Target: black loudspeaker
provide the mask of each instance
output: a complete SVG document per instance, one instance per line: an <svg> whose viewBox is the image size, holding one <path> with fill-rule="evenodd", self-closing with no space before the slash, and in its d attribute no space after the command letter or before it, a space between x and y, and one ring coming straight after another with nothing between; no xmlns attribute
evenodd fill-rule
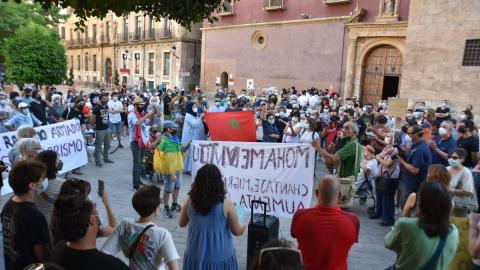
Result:
<svg viewBox="0 0 480 270"><path fill-rule="evenodd" d="M247 256L247 270L252 266L252 262L257 254L259 253L263 245L273 238L278 238L279 230L279 221L278 217L267 215L266 212L267 203L257 200L253 200L251 203L251 217L250 222L248 226L248 233ZM255 204L259 204L263 205L264 214L255 213L254 215L253 211Z"/></svg>

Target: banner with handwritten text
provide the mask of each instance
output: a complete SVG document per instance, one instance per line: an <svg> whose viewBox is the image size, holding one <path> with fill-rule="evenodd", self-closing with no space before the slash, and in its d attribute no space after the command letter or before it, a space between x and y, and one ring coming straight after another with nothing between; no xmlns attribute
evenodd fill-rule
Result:
<svg viewBox="0 0 480 270"><path fill-rule="evenodd" d="M55 124L43 126L35 128L43 150L55 150L63 163L63 169L59 173L59 174L73 170L84 165L88 162L84 139L79 121L76 119L72 119L67 121ZM8 156L10 151L18 140L16 131L12 132L4 133L0 133L0 155L1 159L6 165L11 166ZM4 186L1 191L1 195L13 192L8 184L9 183L5 173L3 178Z"/></svg>
<svg viewBox="0 0 480 270"><path fill-rule="evenodd" d="M296 210L310 207L314 173L315 151L309 144L284 144L206 141L192 141L191 157L193 165L192 172L194 178L197 172L204 164L215 164L220 169L229 196L237 206L241 206L250 209L252 199L267 202L267 214L286 217L292 217ZM259 208L254 210L260 212Z"/></svg>

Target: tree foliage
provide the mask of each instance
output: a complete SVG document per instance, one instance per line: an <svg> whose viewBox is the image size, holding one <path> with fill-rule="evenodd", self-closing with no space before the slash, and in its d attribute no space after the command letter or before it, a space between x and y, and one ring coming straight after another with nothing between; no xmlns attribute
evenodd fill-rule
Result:
<svg viewBox="0 0 480 270"><path fill-rule="evenodd" d="M117 70L115 70L114 79L113 81L115 86L119 86L120 85L120 81L119 74Z"/></svg>
<svg viewBox="0 0 480 270"><path fill-rule="evenodd" d="M14 35L16 30L20 27L26 25L30 22L34 22L41 25L48 26L54 26L61 20L66 18L66 15L60 15L60 7L53 6L48 10L43 9L40 4L24 1L17 3L13 1L0 1L0 48L4 47L5 39ZM0 63L4 62L3 55L0 54Z"/></svg>
<svg viewBox="0 0 480 270"><path fill-rule="evenodd" d="M67 85L72 86L74 85L74 78L73 67L70 67L69 72L69 74L67 80Z"/></svg>
<svg viewBox="0 0 480 270"><path fill-rule="evenodd" d="M65 77L67 62L64 48L60 40L58 33L44 26L31 22L26 25L19 28L14 36L6 40L4 49L6 73L10 81L17 84L32 83L39 85L49 85L61 83Z"/></svg>
<svg viewBox="0 0 480 270"><path fill-rule="evenodd" d="M191 24L201 22L206 18L211 22L218 20L211 15L222 2L222 0L127 0L123 1L113 0L98 0L92 1L70 0L34 0L36 3L40 3L44 8L48 9L54 6L59 6L63 8L70 7L74 9L74 13L80 20L77 26L84 26L83 22L89 17L93 17L104 18L110 10L118 16L122 16L131 12L141 12L154 17L158 20L165 18L176 21L184 27L190 28Z"/></svg>

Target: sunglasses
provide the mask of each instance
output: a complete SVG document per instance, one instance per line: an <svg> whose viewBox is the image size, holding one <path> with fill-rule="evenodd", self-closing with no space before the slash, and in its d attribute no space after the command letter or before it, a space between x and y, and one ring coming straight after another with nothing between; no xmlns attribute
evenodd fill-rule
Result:
<svg viewBox="0 0 480 270"><path fill-rule="evenodd" d="M294 255L298 255L301 265L303 265L303 261L302 256L300 250L294 248L284 247L271 247L269 248L265 248L261 250L259 256L258 265L261 265L263 255L268 252L274 252L274 253L278 251L287 252L292 252L296 254ZM278 256L276 255L275 255L276 257Z"/></svg>

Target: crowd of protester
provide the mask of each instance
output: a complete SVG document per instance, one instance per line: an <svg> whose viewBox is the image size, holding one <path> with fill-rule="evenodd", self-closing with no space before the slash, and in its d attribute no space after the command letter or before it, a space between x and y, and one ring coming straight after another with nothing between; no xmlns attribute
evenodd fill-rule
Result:
<svg viewBox="0 0 480 270"><path fill-rule="evenodd" d="M234 204L227 196L220 170L214 165L206 165L198 171L186 198L179 198L183 174L192 174L190 141L209 139L209 131L204 119L206 112L222 112L253 111L258 141L272 143L308 143L316 150L318 162L324 162L329 173L320 177L316 195L319 203L313 208L297 210L292 220L291 236L296 239L298 246L283 239L274 239L263 247L252 264L251 269L346 269L350 248L358 239L360 224L355 214L347 211L354 198L366 199L370 191L374 199L374 206L366 209L371 219L380 219L379 226L394 226L385 237L385 247L397 253L397 259L389 269L447 269L459 250L460 234L452 217L469 219L468 246L474 269L480 269L480 239L477 189L479 185L479 140L471 105L457 115L452 112L444 100L438 108L427 108L422 101L406 111L404 117L389 117L387 100L363 104L355 97L342 99L335 90L315 88L299 91L293 87L281 90L271 89L259 92L218 90L213 97L213 104L209 104L207 96L199 90L190 92L162 85L153 90L141 91L124 87L108 92L100 88L91 93L70 90L65 97L52 87L44 94L26 89L21 93L0 94L0 132L16 131L19 139L9 153L10 169L8 181L14 192L1 213L6 269L22 269L28 265L39 262L52 269L179 269L179 256L171 233L154 222L158 214L171 219L177 212L179 227L188 227L186 248L183 258L183 269L239 269L232 236L244 235L247 225L240 223ZM119 148L123 147L122 137L127 135L132 155L132 205L139 217L117 221L106 192L101 194L107 213L107 223L103 220L89 196L91 189L89 182L73 178L61 179L57 173L62 170L62 162L54 151L43 150L33 127L74 119L79 120L96 166L114 162L110 157L110 145L115 139ZM159 172L165 180L162 192L157 186L146 184L146 176ZM102 247L96 248L97 237L108 237ZM118 258L120 252L128 259L128 265ZM7 170L1 163L0 170Z"/></svg>

